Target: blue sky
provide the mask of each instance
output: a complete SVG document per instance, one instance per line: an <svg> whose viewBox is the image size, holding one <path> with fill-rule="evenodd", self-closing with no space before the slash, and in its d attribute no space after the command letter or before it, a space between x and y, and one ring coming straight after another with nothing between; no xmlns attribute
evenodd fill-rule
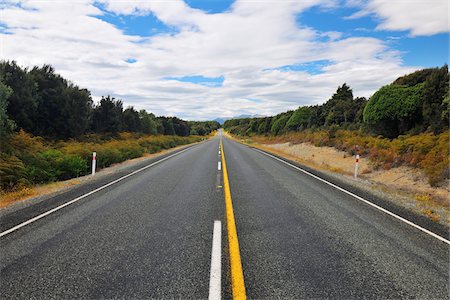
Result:
<svg viewBox="0 0 450 300"><path fill-rule="evenodd" d="M299 26L307 26L320 31L339 31L346 37L373 37L384 40L394 49L401 51L404 64L427 67L441 66L448 61L448 50L449 38L448 33L435 34L430 36L410 36L408 30L398 31L376 30L379 20L374 16L367 16L356 19L345 18L357 12L359 8L342 6L335 8L324 8L315 6L297 15L296 19ZM96 6L104 10L105 14L97 17L116 26L126 34L144 37L149 37L160 34L175 34L179 32L176 27L167 26L153 14L139 15L124 15L108 12L103 4L97 3ZM223 13L229 11L235 1L209 0L187 0L186 3L193 8L199 9L209 14ZM199 82L198 78L193 77L192 82ZM311 72L316 72L314 65ZM292 66L293 70L300 66Z"/></svg>
<svg viewBox="0 0 450 300"><path fill-rule="evenodd" d="M122 98L125 104L146 109L160 115L174 115L189 119L207 119L245 114L270 115L300 106L325 102L344 81L352 87L355 95L368 97L381 86L389 83L397 77L423 67L436 67L448 62L449 43L448 0L410 1L361 0L262 1L248 0L225 1L211 0L132 1L90 0L69 1L5 0L0 6L2 17L0 24L0 36L3 46L1 59L14 59L24 67L51 63L59 73L81 86L90 89L95 100L107 94Z"/></svg>

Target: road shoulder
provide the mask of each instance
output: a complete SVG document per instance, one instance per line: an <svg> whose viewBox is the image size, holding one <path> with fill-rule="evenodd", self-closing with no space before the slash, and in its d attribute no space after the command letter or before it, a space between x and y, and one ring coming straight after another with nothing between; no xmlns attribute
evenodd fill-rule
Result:
<svg viewBox="0 0 450 300"><path fill-rule="evenodd" d="M235 142L239 143L250 148L259 150L269 154L306 171L354 194L365 199L370 202L383 208L420 226L436 234L448 239L449 233L448 226L433 221L428 218L413 211L406 207L402 206L393 199L391 199L385 195L378 193L369 188L362 188L361 185L354 182L343 176L329 172L320 171L307 166L293 160L280 155L279 153L275 153L264 148L258 147L254 145L243 143L235 139L231 138Z"/></svg>

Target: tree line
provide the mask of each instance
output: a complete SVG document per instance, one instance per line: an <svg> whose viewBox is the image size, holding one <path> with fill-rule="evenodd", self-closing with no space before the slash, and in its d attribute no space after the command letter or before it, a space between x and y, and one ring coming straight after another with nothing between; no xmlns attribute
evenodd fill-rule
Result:
<svg viewBox="0 0 450 300"><path fill-rule="evenodd" d="M206 135L220 127L218 122L185 121L175 117L157 117L143 109L138 111L132 106L124 108L122 100L109 96L102 97L99 103L94 103L89 90L81 88L56 73L52 66L46 65L29 69L20 67L15 61L0 61L0 131L3 137L14 131L22 129L36 136L41 136L52 140L77 138L89 133L116 134L122 131L152 135L176 135L180 136L199 135Z"/></svg>
<svg viewBox="0 0 450 300"><path fill-rule="evenodd" d="M449 120L449 80L448 65L438 68L431 68L420 70L397 79L392 83L381 88L369 99L362 97L354 98L352 89L346 84L341 85L328 101L321 105L302 106L294 111L288 111L271 117L234 119L228 120L224 123L224 128L232 133L242 135L278 135L293 131L300 131L306 129L360 129L375 134L390 138L394 138L403 134L417 134L423 132L439 133L448 128Z"/></svg>

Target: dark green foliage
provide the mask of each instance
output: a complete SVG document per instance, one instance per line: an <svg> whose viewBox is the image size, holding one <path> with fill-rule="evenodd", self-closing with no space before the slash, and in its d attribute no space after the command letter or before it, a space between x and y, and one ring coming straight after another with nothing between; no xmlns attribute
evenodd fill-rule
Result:
<svg viewBox="0 0 450 300"><path fill-rule="evenodd" d="M364 110L364 122L368 124L371 131L375 133L391 138L395 137L406 132L414 127L418 119L421 119L421 110L423 98L423 83L412 87L397 85L393 85L384 86L371 97Z"/></svg>
<svg viewBox="0 0 450 300"><path fill-rule="evenodd" d="M271 128L271 134L273 135L277 135L282 133L284 128L285 127L287 122L290 118L291 117L290 114L285 114L287 115L282 115L274 119Z"/></svg>
<svg viewBox="0 0 450 300"><path fill-rule="evenodd" d="M57 74L52 66L35 67L30 70L21 68L13 61L0 61L0 76L2 84L0 88L0 113L1 135L11 132L13 128L22 129L33 134L54 140L59 139L80 138L87 133L98 133L115 136L122 131L150 134L158 134L187 136L191 133L190 123L174 117L167 118L163 117L158 118L142 109L139 113L132 107L123 110L122 100L117 100L111 96L103 97L98 104L94 106L90 92L85 89L81 89ZM217 122L199 124L193 131L200 135L207 134L218 128ZM6 117L1 112L6 110Z"/></svg>
<svg viewBox="0 0 450 300"><path fill-rule="evenodd" d="M93 117L93 131L96 132L103 133L107 132L116 133L122 130L122 123L123 105L121 100L117 100L112 97L108 96L106 97L102 97L99 104L94 108Z"/></svg>
<svg viewBox="0 0 450 300"><path fill-rule="evenodd" d="M173 117L172 120L172 122L175 134L179 136L188 136L190 133L190 129L188 124L189 123L185 121L175 117Z"/></svg>
<svg viewBox="0 0 450 300"><path fill-rule="evenodd" d="M289 131L296 131L301 130L308 127L309 124L313 113L313 108L309 106L302 106L297 109L291 116L286 124L286 129Z"/></svg>
<svg viewBox="0 0 450 300"><path fill-rule="evenodd" d="M212 132L220 128L221 126L218 122L214 121L190 121L189 120L188 125L190 129L190 134L193 135L201 135L201 136L210 134Z"/></svg>
<svg viewBox="0 0 450 300"><path fill-rule="evenodd" d="M433 71L433 69L422 69L424 70L419 70L409 74L400 77L393 82L393 84L398 85L414 86L421 83L425 82L426 79L430 76Z"/></svg>
<svg viewBox="0 0 450 300"><path fill-rule="evenodd" d="M441 68L432 69L431 73L425 81L424 87L423 100L422 114L424 125L423 123L424 128L437 133L448 127L448 122L446 122L445 118L442 118L441 111L444 99L448 95L449 89L449 79L448 66L446 65Z"/></svg>
<svg viewBox="0 0 450 300"><path fill-rule="evenodd" d="M352 91L349 86L344 83L341 87L339 87L334 95L323 105L322 114L326 125L339 124L350 122L354 120L353 105L353 95Z"/></svg>
<svg viewBox="0 0 450 300"><path fill-rule="evenodd" d="M9 98L7 109L8 116L13 120L18 127L34 134L52 138L73 138L85 133L89 127L92 107L92 100L89 91L77 87L55 73L53 68L47 64L40 68L36 67L30 71L21 68L14 62L8 62L4 61L0 63L0 76L2 80L13 92Z"/></svg>
<svg viewBox="0 0 450 300"><path fill-rule="evenodd" d="M132 107L129 107L123 111L123 128L122 126L123 131L130 132L141 132L141 120L138 112Z"/></svg>
<svg viewBox="0 0 450 300"><path fill-rule="evenodd" d="M154 135L158 133L157 128L157 121L155 115L151 113L148 113L144 110L140 110L139 112L140 126L142 133Z"/></svg>
<svg viewBox="0 0 450 300"><path fill-rule="evenodd" d="M450 109L450 96L448 92L442 103L441 108L441 116L442 124L444 124L444 126L449 126L449 122L450 116L449 117Z"/></svg>
<svg viewBox="0 0 450 300"><path fill-rule="evenodd" d="M17 126L29 132L33 132L35 130L35 126L37 110L38 105L36 91L36 85L29 74L27 69L23 69L14 62L4 61L0 61L0 76L4 84L11 88L13 92L8 99L7 115L17 124Z"/></svg>
<svg viewBox="0 0 450 300"><path fill-rule="evenodd" d="M158 119L161 123L163 130L162 134L167 135L175 135L175 131L172 118L166 117L158 117Z"/></svg>
<svg viewBox="0 0 450 300"><path fill-rule="evenodd" d="M321 108L319 120L325 121L325 125L336 125L345 127L353 123L358 123L358 116L361 120L362 108L366 102L366 98L358 98L354 99L352 91L349 86L344 83L340 88L339 86L336 92Z"/></svg>
<svg viewBox="0 0 450 300"><path fill-rule="evenodd" d="M37 113L34 122L34 127L29 131L34 134L56 139L61 139L77 137L84 133L89 127L92 110L92 100L89 91L81 89L55 73L53 67L45 64L42 68L34 67L29 73L36 86Z"/></svg>
<svg viewBox="0 0 450 300"><path fill-rule="evenodd" d="M14 121L11 120L7 114L8 100L12 93L12 89L11 89L2 82L0 77L0 139L4 138L8 136L12 133L16 126Z"/></svg>
<svg viewBox="0 0 450 300"><path fill-rule="evenodd" d="M60 138L76 138L86 133L90 128L92 119L93 107L93 103L90 92L86 89L81 89L78 87L71 84L63 91L63 97L65 100L64 106L61 112L66 121L63 124L62 129L59 135Z"/></svg>
<svg viewBox="0 0 450 300"><path fill-rule="evenodd" d="M270 127L271 122L271 118L269 117L265 117L267 118L258 119L261 120L257 123L259 124L257 131L258 134L265 134L269 133L271 126Z"/></svg>

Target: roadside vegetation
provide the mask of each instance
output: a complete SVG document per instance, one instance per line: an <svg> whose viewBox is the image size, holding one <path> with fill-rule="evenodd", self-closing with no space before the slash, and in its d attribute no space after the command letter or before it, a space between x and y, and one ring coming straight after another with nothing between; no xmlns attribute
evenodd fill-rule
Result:
<svg viewBox="0 0 450 300"><path fill-rule="evenodd" d="M97 168L102 168L137 157L182 145L200 141L220 127L219 123L211 121L185 121L175 117L158 117L144 110L137 111L133 107L123 108L122 101L109 96L103 97L98 103L94 103L88 90L80 88L57 74L51 66L47 65L30 69L22 68L14 62L0 61L0 68L0 195L11 191L21 195L20 191L39 184L64 180L89 174L93 150L97 153Z"/></svg>
<svg viewBox="0 0 450 300"><path fill-rule="evenodd" d="M341 85L332 97L322 105L302 106L295 110L269 117L226 120L224 128L233 135L252 137L252 140L262 143L311 143L317 146L330 146L353 154L359 154L370 159L375 169L379 168L388 169L404 165L415 167L424 171L431 186L444 185L449 178L449 80L448 65L439 68L425 69L400 77L392 83L381 88L369 99L358 97L354 99L352 89L346 84Z"/></svg>

